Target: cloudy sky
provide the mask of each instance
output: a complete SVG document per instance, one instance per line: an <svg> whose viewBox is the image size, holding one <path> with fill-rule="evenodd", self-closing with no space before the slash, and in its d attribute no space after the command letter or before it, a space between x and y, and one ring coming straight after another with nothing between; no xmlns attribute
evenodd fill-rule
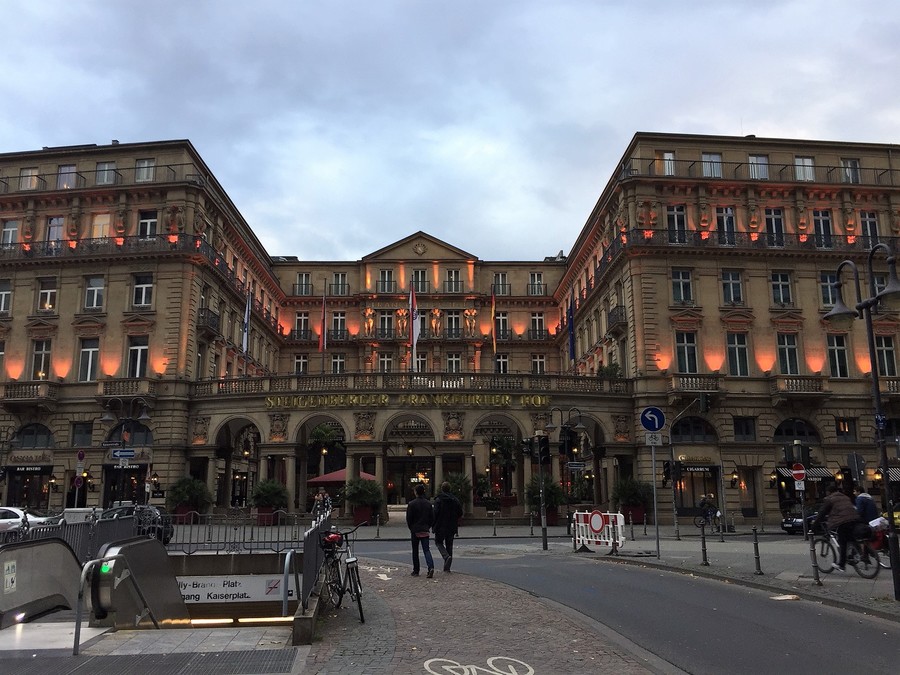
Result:
<svg viewBox="0 0 900 675"><path fill-rule="evenodd" d="M271 254L351 261L421 229L486 260L533 259L569 250L632 135L639 130L897 143L900 120L900 10L894 2L827 0L606 1L602 0L253 0L0 0L4 39L0 57L0 153L71 144L190 139Z"/></svg>

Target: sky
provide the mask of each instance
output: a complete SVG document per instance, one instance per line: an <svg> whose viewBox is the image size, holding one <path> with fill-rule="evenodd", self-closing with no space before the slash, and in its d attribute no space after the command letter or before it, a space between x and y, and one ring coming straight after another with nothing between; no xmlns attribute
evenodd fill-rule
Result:
<svg viewBox="0 0 900 675"><path fill-rule="evenodd" d="M486 261L542 259L570 249L633 134L644 131L897 143L900 120L900 6L883 0L681 0L365 0L153 0L0 0L4 39L0 61L0 153L60 145L190 139L269 253L315 260L355 260L421 230Z"/></svg>

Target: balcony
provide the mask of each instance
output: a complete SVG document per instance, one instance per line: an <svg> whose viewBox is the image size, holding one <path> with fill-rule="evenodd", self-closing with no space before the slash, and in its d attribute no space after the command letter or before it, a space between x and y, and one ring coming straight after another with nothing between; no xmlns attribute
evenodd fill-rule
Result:
<svg viewBox="0 0 900 675"><path fill-rule="evenodd" d="M810 404L819 403L830 398L832 394L827 388L827 377L820 375L807 376L793 375L772 375L769 379L771 400L774 407L790 402L809 402Z"/></svg>
<svg viewBox="0 0 900 675"><path fill-rule="evenodd" d="M294 296L312 296L314 290L312 284L308 283L301 283L299 284L293 284L292 288L292 292Z"/></svg>
<svg viewBox="0 0 900 675"><path fill-rule="evenodd" d="M492 292L495 296L507 296L511 295L511 285L506 283L502 284L493 284L491 288Z"/></svg>
<svg viewBox="0 0 900 675"><path fill-rule="evenodd" d="M331 296L336 296L341 297L350 295L350 289L349 284L343 283L333 283L329 285L329 289L328 294Z"/></svg>
<svg viewBox="0 0 900 675"><path fill-rule="evenodd" d="M76 191L85 189L108 188L156 183L186 183L202 187L206 184L204 176L193 163L158 165L150 167L114 168L91 170L87 172L69 171L59 173L25 174L0 180L0 192L6 193L17 192L51 192Z"/></svg>
<svg viewBox="0 0 900 675"><path fill-rule="evenodd" d="M0 405L8 412L17 415L36 409L43 412L54 412L56 408L60 384L46 381L35 381L31 382L13 382L0 385Z"/></svg>
<svg viewBox="0 0 900 675"><path fill-rule="evenodd" d="M623 336L627 330L627 317L625 305L619 305L610 309L608 316L608 322L607 332L614 336Z"/></svg>
<svg viewBox="0 0 900 675"><path fill-rule="evenodd" d="M307 342L318 341L318 334L313 334L310 329L307 328L303 329L295 329L290 331L287 338L289 342Z"/></svg>
<svg viewBox="0 0 900 675"><path fill-rule="evenodd" d="M349 340L349 331L345 329L329 329L327 336L329 343L334 342L344 342Z"/></svg>
<svg viewBox="0 0 900 675"><path fill-rule="evenodd" d="M546 296L548 292L547 285L542 283L531 283L526 285L526 294L529 296Z"/></svg>
<svg viewBox="0 0 900 675"><path fill-rule="evenodd" d="M157 396L157 381L146 378L110 378L99 382L97 400L104 407L110 398L121 398L119 399L141 397L150 402L155 400Z"/></svg>
<svg viewBox="0 0 900 675"><path fill-rule="evenodd" d="M550 332L546 329L531 328L527 330L526 339L533 341L544 341L549 340L551 336Z"/></svg>
<svg viewBox="0 0 900 675"><path fill-rule="evenodd" d="M198 333L203 337L207 339L212 339L220 335L220 315L209 308L204 307L199 310L197 323Z"/></svg>
<svg viewBox="0 0 900 675"><path fill-rule="evenodd" d="M668 386L668 399L670 405L681 404L696 398L701 394L719 394L719 375L683 374L676 374L671 376Z"/></svg>
<svg viewBox="0 0 900 675"><path fill-rule="evenodd" d="M464 285L462 281L456 280L448 280L443 282L443 292L447 294L459 294L464 292Z"/></svg>
<svg viewBox="0 0 900 675"><path fill-rule="evenodd" d="M499 342L504 341L508 341L512 340L515 336L514 332L510 329L499 329L495 330L495 339Z"/></svg>
<svg viewBox="0 0 900 675"><path fill-rule="evenodd" d="M429 281L423 280L413 280L410 285L411 289L416 293L423 294L427 294L431 293L431 286Z"/></svg>

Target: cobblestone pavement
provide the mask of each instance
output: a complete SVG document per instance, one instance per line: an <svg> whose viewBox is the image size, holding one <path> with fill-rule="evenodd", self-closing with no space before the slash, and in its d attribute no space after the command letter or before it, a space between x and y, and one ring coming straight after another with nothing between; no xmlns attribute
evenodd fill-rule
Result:
<svg viewBox="0 0 900 675"><path fill-rule="evenodd" d="M354 603L326 612L317 627L321 640L313 645L303 673L332 674L422 674L459 675L472 672L517 675L549 673L578 674L674 672L665 663L635 647L633 651L619 644L603 627L578 614L511 587L464 574L435 572L434 579L410 576L408 566L399 568L371 560L362 560L366 624L360 624Z"/></svg>

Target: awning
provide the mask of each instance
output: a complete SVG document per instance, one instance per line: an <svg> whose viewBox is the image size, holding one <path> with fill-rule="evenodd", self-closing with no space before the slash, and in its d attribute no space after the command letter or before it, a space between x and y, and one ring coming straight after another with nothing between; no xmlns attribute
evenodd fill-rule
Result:
<svg viewBox="0 0 900 675"><path fill-rule="evenodd" d="M834 474L828 468L822 467L808 467L806 470L806 479L809 480L819 481L825 478L834 479ZM779 475L790 478L793 478L792 470L790 468L782 467L778 467L777 471Z"/></svg>
<svg viewBox="0 0 900 675"><path fill-rule="evenodd" d="M344 484L346 481L346 468L307 480L307 485L325 485ZM365 472L360 472L360 478L371 480L376 480L376 476Z"/></svg>

